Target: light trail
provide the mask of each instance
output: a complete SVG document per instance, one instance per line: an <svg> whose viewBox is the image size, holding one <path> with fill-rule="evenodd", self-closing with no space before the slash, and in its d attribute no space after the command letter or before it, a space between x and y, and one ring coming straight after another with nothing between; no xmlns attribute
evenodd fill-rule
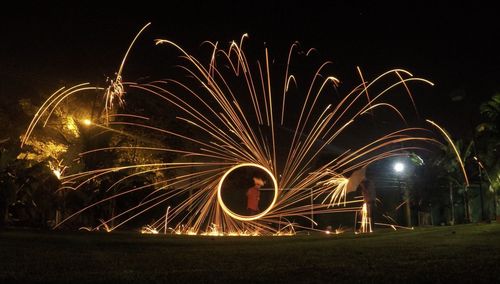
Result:
<svg viewBox="0 0 500 284"><path fill-rule="evenodd" d="M161 208L163 213L154 221L143 227L143 233L171 232L177 234L220 236L289 235L304 227L298 223L281 221L294 216L314 223L310 214L327 214L343 212L361 212L361 232L371 232L373 223L366 216L366 207L361 200L351 201L346 199L349 179L354 171L382 159L404 154L404 151L425 149L424 145L439 143L427 129L414 127L399 128L398 123L408 124L404 113L393 103L385 99L387 95L402 88L416 107L409 85L414 83L433 84L429 80L415 77L405 69L392 69L370 80L356 67L361 82L337 102L326 94L337 91L342 81L331 74L324 74L332 62L323 62L312 74L303 96L291 98L290 85L294 83L294 91L303 92L291 65L299 47L295 42L289 50L284 70L274 69L269 51L265 48L263 60L249 61L243 47L244 40L249 36L244 34L238 43L234 40L225 50L219 43L206 42L211 50L207 65L171 40L159 39L155 43L180 53L179 76L142 84L122 81L122 73L127 58L136 40L149 25L149 22L137 34L129 46L114 80L110 80L108 88L93 87L86 83L66 89L60 88L44 102L27 128L20 145L24 146L37 126L45 126L61 102L76 94L83 94L91 90L105 91L102 115L88 125L119 135L131 137L141 145L129 146L113 145L86 150L80 153L80 158L97 157L105 152L123 153L128 151L154 153L158 155L175 154L182 162L171 161L138 163L91 169L59 176L65 190L82 190L94 182L119 172L120 176L98 191L108 195L66 217L56 227L95 207L140 192L147 193L141 201L102 221L95 229L103 228L112 231L143 214ZM222 185L232 171L242 167L252 167L264 171L272 182L273 197L268 206L257 215L248 216L235 213L225 203L221 194ZM322 163L316 162L328 146L335 144L339 136L356 125L362 115L382 110L394 115L396 123L393 129L371 139L364 145L350 148ZM197 132L195 136L182 130L155 124L155 113L121 113L113 104L123 105L125 92L129 96L141 96L142 101L152 97L164 103L167 110L174 109L176 123ZM176 148L132 134L138 130L182 142ZM138 187L121 188L127 181L151 174L158 174L163 178ZM291 138L281 132L289 128L293 134ZM169 204L166 218L164 207L168 200ZM184 198L174 205L174 198Z"/></svg>

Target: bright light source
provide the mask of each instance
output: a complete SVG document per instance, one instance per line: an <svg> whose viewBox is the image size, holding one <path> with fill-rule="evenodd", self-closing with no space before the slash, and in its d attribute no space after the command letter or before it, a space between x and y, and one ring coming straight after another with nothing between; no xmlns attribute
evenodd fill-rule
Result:
<svg viewBox="0 0 500 284"><path fill-rule="evenodd" d="M61 171L58 169L54 170L53 171L54 175L59 179L61 179L61 175L62 175Z"/></svg>
<svg viewBox="0 0 500 284"><path fill-rule="evenodd" d="M90 119L84 119L83 122L84 125L89 126L93 123L92 122Z"/></svg>
<svg viewBox="0 0 500 284"><path fill-rule="evenodd" d="M404 171L405 166L404 164L400 162L396 162L393 167L393 168L395 172L400 173Z"/></svg>

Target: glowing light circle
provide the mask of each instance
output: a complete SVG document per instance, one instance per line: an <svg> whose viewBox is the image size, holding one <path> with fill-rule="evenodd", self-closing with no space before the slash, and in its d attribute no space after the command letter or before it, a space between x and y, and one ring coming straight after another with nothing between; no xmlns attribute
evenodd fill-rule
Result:
<svg viewBox="0 0 500 284"><path fill-rule="evenodd" d="M274 205L277 200L278 194L278 189L277 182L274 176L271 171L264 167L260 165L252 163L243 163L235 166L231 168L223 175L218 184L217 192L218 196L218 200L219 204L225 213L226 213L233 218L242 221L249 221L256 220L264 216L272 209ZM271 203L265 210L260 213L256 215L246 216L235 213L228 208L223 201L221 193L221 189L225 179L231 172L242 167L256 167L265 171L271 178L274 185L274 196Z"/></svg>

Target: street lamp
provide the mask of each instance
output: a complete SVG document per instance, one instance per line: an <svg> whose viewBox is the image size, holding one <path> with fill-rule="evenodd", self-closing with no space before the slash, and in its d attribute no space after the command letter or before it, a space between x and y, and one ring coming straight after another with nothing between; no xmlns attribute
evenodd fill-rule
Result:
<svg viewBox="0 0 500 284"><path fill-rule="evenodd" d="M84 125L89 126L93 123L92 122L91 120L87 118L88 119L83 119L82 121Z"/></svg>
<svg viewBox="0 0 500 284"><path fill-rule="evenodd" d="M401 162L398 162L394 163L393 167L394 171L398 174L400 174L404 171L405 167L405 165Z"/></svg>
<svg viewBox="0 0 500 284"><path fill-rule="evenodd" d="M406 204L405 208L406 222L408 227L411 227L411 218L410 197L408 189L405 185L404 192L404 197ZM401 191L401 181L400 176L404 173L405 169L405 164L399 161L393 164L393 169L396 174L398 183L398 188L400 193Z"/></svg>

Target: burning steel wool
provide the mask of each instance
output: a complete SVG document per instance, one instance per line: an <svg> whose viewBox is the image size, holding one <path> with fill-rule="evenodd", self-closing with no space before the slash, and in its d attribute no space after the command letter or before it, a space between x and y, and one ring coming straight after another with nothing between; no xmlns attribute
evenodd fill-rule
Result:
<svg viewBox="0 0 500 284"><path fill-rule="evenodd" d="M53 113L64 100L98 91L104 94L101 114L92 120L82 119L80 123L114 135L132 137L136 143L130 146L114 145L82 151L80 157L98 159L103 152L149 152L164 156L163 160L138 161L128 164L89 168L76 172L59 164L57 176L62 182L61 190L76 191L89 186L92 181L122 174L104 187L96 188L106 194L101 199L73 212L56 224L56 228L95 207L141 192L145 193L141 201L113 213L89 230L104 229L110 232L146 213L163 211L157 218L143 227L142 233L164 233L219 236L292 235L299 229L325 231L315 228L313 215L352 212L362 217L360 232L370 232L373 226L363 200L346 200L347 194L355 190L361 179L354 173L376 161L420 149L428 143L438 143L425 128L397 126L406 124L406 114L388 99L390 94L396 92L414 106L414 98L410 91L411 84L433 85L429 80L415 77L408 71L401 69L390 70L368 81L359 68L355 68L361 82L344 95L339 95L340 79L327 73L330 62L321 63L307 78L299 78L301 72L295 72L294 58L299 57L306 60L311 54L301 51L297 43L290 47L285 63L274 65L268 49L264 48L262 58L254 59L245 52L246 34L226 47L217 42L206 42L210 55L208 59L194 56L176 43L165 39L155 40L157 48L177 53L181 62L177 67L177 76L145 83L123 81L122 74L126 59L139 36L148 26L142 28L129 47L114 80L109 80L108 88L96 87L86 83L59 89L44 102L35 115L22 140L23 145L28 143L35 129L47 125ZM319 159L324 152L359 121L380 109L398 119L394 128L373 138L362 146L350 146L338 154ZM165 105L164 112L175 112L175 128L154 123L157 113L126 113L124 106L130 96L139 96L141 100L152 100ZM167 141L174 139L181 143L154 143L136 135L140 131L162 137ZM140 185L124 186L129 180L154 173L158 179ZM237 197L235 183L243 175L255 183L242 185ZM239 208L233 204L239 198L254 205ZM311 223L311 228L304 221Z"/></svg>

